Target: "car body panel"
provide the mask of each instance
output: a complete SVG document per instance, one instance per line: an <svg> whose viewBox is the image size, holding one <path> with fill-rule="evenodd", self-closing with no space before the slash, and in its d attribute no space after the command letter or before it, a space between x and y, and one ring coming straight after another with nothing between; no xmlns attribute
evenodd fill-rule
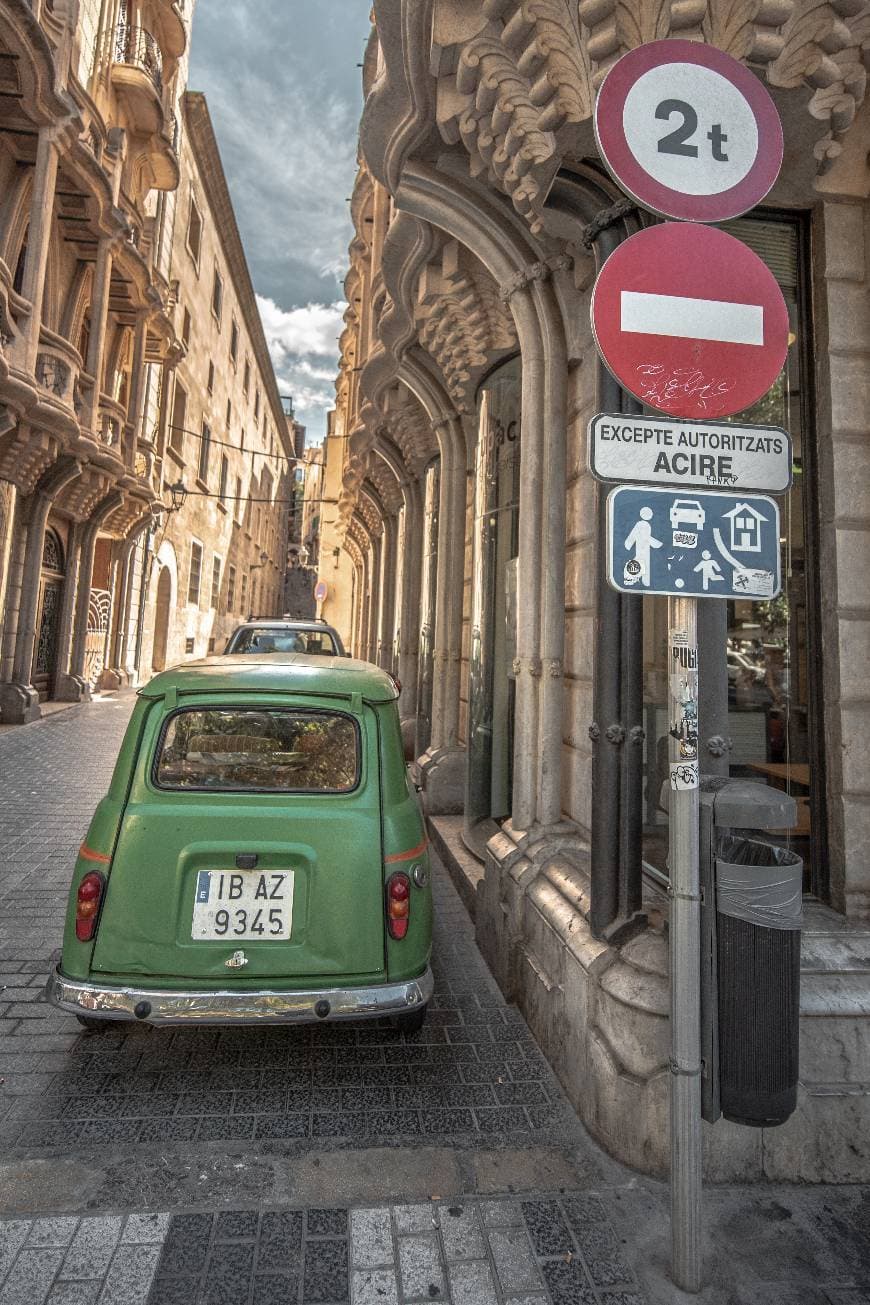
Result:
<svg viewBox="0 0 870 1305"><path fill-rule="evenodd" d="M431 949L432 908L428 853L421 811L404 763L394 684L388 675L369 664L343 658L318 658L302 655L215 657L162 673L143 688L127 732L109 792L96 811L74 872L60 974L78 981L174 991L253 992L373 986L416 978L426 972ZM361 753L359 783L351 793L170 790L155 785L152 764L166 721L180 709L203 706L318 709L350 715L359 725ZM193 941L191 927L196 877L200 869L233 869L236 855L253 853L264 870L293 868L295 876L291 940ZM79 942L75 934L76 890L83 876L96 867L108 877L94 943ZM402 941L390 940L385 924L385 887L391 873L415 869L409 929ZM238 947L245 953L243 969L226 966Z"/></svg>

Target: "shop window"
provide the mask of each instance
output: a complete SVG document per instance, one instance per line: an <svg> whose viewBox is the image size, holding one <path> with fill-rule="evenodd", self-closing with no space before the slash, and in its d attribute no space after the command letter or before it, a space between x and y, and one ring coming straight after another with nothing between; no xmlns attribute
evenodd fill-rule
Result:
<svg viewBox="0 0 870 1305"><path fill-rule="evenodd" d="M200 594L203 550L201 544L193 539L191 543L190 566L188 592L188 603L195 606L199 604Z"/></svg>
<svg viewBox="0 0 870 1305"><path fill-rule="evenodd" d="M789 792L796 800L799 820L794 831L774 831L771 839L790 847L805 860L805 890L826 896L823 799L824 783L823 733L817 705L821 690L818 657L814 652L816 596L814 590L818 564L809 547L816 489L814 481L812 407L809 401L807 355L812 338L805 279L806 230L798 220L768 217L738 219L724 227L756 251L775 275L786 299L793 338L784 370L767 395L732 421L784 427L791 435L794 449L793 488L780 502L783 591L777 599L728 601L724 653L727 663L729 775L764 782ZM665 881L668 835L667 818L658 803L661 783L668 770L667 697L667 599L644 599L644 695L645 761L643 857L647 871L656 879ZM733 526L751 533L754 524L748 519ZM706 740L699 740L699 754L703 771Z"/></svg>
<svg viewBox="0 0 870 1305"><path fill-rule="evenodd" d="M511 809L514 716L515 704L516 559L518 552L521 401L521 365L517 358L500 367L481 387L478 397L478 432L475 471L469 682L468 756L466 803L466 836L474 848L480 840L480 851L492 831L492 823L506 819Z"/></svg>

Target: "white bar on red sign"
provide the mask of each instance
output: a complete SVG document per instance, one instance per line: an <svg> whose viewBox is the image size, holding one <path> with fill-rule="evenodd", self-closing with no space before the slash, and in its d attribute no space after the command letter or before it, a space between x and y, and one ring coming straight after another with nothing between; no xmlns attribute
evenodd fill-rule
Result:
<svg viewBox="0 0 870 1305"><path fill-rule="evenodd" d="M704 340L747 345L764 346L764 312L760 305L638 292L622 290L621 295L621 328L623 332Z"/></svg>

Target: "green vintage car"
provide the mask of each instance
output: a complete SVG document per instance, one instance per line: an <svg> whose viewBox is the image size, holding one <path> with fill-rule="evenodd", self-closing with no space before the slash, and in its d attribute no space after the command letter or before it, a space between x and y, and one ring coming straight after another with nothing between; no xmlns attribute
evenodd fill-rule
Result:
<svg viewBox="0 0 870 1305"><path fill-rule="evenodd" d="M434 987L430 968L432 905L429 858L420 806L404 761L394 681L373 665L345 658L275 655L215 656L162 673L140 690L107 796L99 804L79 854L72 882L61 961L48 983L47 997L91 1027L115 1019L157 1024L287 1023L389 1016L408 1033L421 1026Z"/></svg>

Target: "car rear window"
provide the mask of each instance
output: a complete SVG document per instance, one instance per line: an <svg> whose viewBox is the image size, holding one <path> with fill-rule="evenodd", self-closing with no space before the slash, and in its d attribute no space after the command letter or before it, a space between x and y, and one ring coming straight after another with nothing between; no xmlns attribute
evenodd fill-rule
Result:
<svg viewBox="0 0 870 1305"><path fill-rule="evenodd" d="M240 631L233 637L228 652L241 654L300 653L315 655L336 655L337 651L334 639L328 631L295 630L279 627L273 628L249 627Z"/></svg>
<svg viewBox="0 0 870 1305"><path fill-rule="evenodd" d="M216 708L182 710L171 716L161 735L154 767L154 782L164 789L239 792L249 791L338 793L353 790L359 781L360 753L358 727L352 718L341 713L295 709Z"/></svg>

